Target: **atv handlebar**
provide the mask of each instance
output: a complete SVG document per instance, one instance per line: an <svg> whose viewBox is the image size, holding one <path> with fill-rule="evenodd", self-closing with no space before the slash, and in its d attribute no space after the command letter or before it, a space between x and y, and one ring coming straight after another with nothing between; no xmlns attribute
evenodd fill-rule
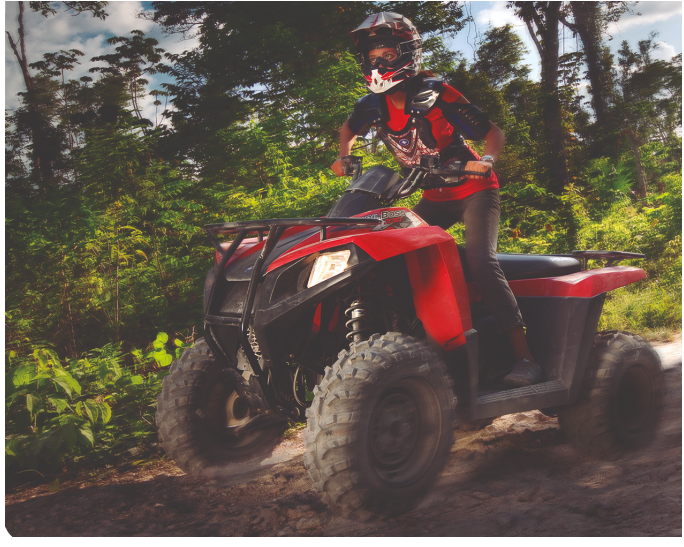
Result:
<svg viewBox="0 0 684 547"><path fill-rule="evenodd" d="M440 167L440 157L435 155L421 155L420 164L412 167L410 173L399 183L397 192L391 200L390 204L398 200L409 196L419 188L423 190L459 186L465 183L469 177L490 177L493 170L489 169L485 172L473 171L466 171L462 162L453 162L448 168ZM352 181L358 180L362 172L362 156L346 156L341 158L344 175L352 176Z"/></svg>

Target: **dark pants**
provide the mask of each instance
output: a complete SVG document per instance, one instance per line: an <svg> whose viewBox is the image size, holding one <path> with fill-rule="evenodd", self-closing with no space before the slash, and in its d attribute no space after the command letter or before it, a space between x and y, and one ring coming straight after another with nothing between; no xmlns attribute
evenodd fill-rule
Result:
<svg viewBox="0 0 684 547"><path fill-rule="evenodd" d="M422 198L413 211L429 224L439 226L445 230L458 222L463 222L465 226L465 246L467 263L478 290L485 304L493 316L499 332L505 332L516 326L525 326L520 311L501 269L496 256L500 211L499 189L490 189L477 192L462 200L436 202Z"/></svg>

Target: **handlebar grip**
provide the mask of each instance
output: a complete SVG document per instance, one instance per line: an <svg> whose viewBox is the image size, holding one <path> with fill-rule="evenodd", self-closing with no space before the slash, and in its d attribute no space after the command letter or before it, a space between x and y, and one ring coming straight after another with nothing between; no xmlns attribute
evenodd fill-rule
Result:
<svg viewBox="0 0 684 547"><path fill-rule="evenodd" d="M438 168L433 168L429 170L430 174L454 177L477 176L486 178L491 177L492 169L488 169L486 172L470 171L452 169Z"/></svg>
<svg viewBox="0 0 684 547"><path fill-rule="evenodd" d="M342 165L343 171L345 176L352 176L356 174L360 174L362 162L362 157L350 155L340 158Z"/></svg>

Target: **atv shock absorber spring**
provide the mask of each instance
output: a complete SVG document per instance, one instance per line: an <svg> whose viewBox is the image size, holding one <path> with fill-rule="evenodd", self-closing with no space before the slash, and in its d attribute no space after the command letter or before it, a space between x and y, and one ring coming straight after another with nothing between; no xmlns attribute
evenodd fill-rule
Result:
<svg viewBox="0 0 684 547"><path fill-rule="evenodd" d="M345 335L348 341L359 342L365 339L363 333L371 331L373 329L368 326L369 315L367 312L368 303L363 300L364 294L358 294L355 299L351 304L349 308L345 310L345 315L351 319L344 324L351 331Z"/></svg>

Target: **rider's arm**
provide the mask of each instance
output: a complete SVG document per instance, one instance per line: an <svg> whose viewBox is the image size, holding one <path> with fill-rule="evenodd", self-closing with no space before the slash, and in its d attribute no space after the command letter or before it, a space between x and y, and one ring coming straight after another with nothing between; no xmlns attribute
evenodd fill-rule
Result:
<svg viewBox="0 0 684 547"><path fill-rule="evenodd" d="M340 132L340 150L338 159L332 164L331 168L337 176L343 176L342 163L340 158L351 154L352 147L358 136L349 128L348 121L345 121Z"/></svg>
<svg viewBox="0 0 684 547"><path fill-rule="evenodd" d="M505 142L505 136L502 130L489 119L490 129L484 138L485 142L485 150L483 155L490 155L496 161L497 161L503 149ZM489 162L475 161L470 161L465 165L465 170L470 171L485 172L494 166ZM470 102L461 95L455 102L465 104Z"/></svg>

